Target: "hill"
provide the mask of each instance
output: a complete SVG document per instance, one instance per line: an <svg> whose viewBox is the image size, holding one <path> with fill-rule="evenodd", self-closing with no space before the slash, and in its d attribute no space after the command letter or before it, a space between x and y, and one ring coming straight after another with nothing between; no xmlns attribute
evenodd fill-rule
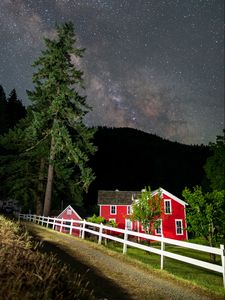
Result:
<svg viewBox="0 0 225 300"><path fill-rule="evenodd" d="M97 191L101 189L112 190L116 189L123 190L140 190L146 186L150 185L152 189L156 189L160 186L180 197L185 186L190 187L197 185L201 185L204 179L204 173L203 166L210 153L209 146L186 145L163 139L155 135L149 134L135 129L127 128L113 128L99 127L96 133L94 142L98 150L90 162L96 176L96 180L92 184L86 198L86 204L94 204L97 200Z"/></svg>

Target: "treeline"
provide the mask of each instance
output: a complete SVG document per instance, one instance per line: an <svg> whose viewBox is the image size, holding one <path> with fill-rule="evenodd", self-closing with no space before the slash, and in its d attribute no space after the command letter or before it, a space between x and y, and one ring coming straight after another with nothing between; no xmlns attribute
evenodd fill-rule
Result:
<svg viewBox="0 0 225 300"><path fill-rule="evenodd" d="M14 127L18 122L18 121L26 116L26 109L22 102L18 97L15 89L13 89L10 93L8 97L7 97L5 92L2 86L0 84L0 135L7 133L9 129Z"/></svg>
<svg viewBox="0 0 225 300"><path fill-rule="evenodd" d="M182 198L182 192L185 187L191 187L197 185L203 185L206 190L209 184L203 167L207 159L212 153L209 147L204 145L187 145L167 140L155 135L129 128L113 128L99 127L95 133L94 142L98 149L96 153L91 159L90 163L96 175L96 179L91 185L86 198L86 203L96 204L97 198L97 193L98 189L113 190L117 189L122 190L131 190L139 191L145 187L150 185L153 190L161 187Z"/></svg>

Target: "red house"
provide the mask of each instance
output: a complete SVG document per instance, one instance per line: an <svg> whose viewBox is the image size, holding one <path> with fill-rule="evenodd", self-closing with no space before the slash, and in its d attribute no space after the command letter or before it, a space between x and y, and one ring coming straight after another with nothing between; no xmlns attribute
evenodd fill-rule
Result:
<svg viewBox="0 0 225 300"><path fill-rule="evenodd" d="M64 223L63 224L69 225L72 223L70 222L66 222L67 219L68 220L74 220L73 225L79 227L80 225L81 224L74 222L78 220L78 221L82 220L78 213L69 205L56 217L59 219L61 219L66 220L62 222ZM79 236L80 232L80 230L78 229L73 229L72 232L73 235ZM63 229L62 232L68 233L70 229L69 230L69 227ZM55 228L56 230L60 230L60 226L56 226Z"/></svg>
<svg viewBox="0 0 225 300"><path fill-rule="evenodd" d="M141 223L137 221L133 222L129 219L132 212L132 204L140 197L141 193L140 191L104 191L102 190L98 192L98 204L100 208L100 216L104 217L107 220L114 220L117 224L119 228L127 228L134 231L143 232L143 229ZM159 219L158 226L152 232L152 234L161 236L163 232L164 237L179 240L187 240L186 221L186 207L187 203L162 188L159 189L152 192L153 197L158 194L160 189L162 204L162 213Z"/></svg>

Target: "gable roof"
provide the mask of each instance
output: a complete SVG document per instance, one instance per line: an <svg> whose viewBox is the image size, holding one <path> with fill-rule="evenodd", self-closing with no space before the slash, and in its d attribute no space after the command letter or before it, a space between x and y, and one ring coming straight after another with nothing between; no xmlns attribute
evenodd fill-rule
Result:
<svg viewBox="0 0 225 300"><path fill-rule="evenodd" d="M101 190L99 191L98 192L98 205L132 205L133 201L133 200L137 200L140 196L141 195L141 191L117 191L119 190L111 191ZM163 194L179 203L184 206L189 204L175 196L164 189L160 187L159 189L152 191L152 196L157 195L159 191Z"/></svg>
<svg viewBox="0 0 225 300"><path fill-rule="evenodd" d="M171 198L177 202L184 206L189 204L187 203L174 195L164 189L160 187L159 189L152 191L152 196L157 195L160 190L161 194L163 194L170 198Z"/></svg>
<svg viewBox="0 0 225 300"><path fill-rule="evenodd" d="M82 220L78 213L73 209L71 205L68 205L57 217L57 218L61 218L61 217L65 211L66 212L69 208L70 209L72 210L72 214L73 213L81 220Z"/></svg>
<svg viewBox="0 0 225 300"><path fill-rule="evenodd" d="M101 190L99 191L98 192L98 204L101 205L107 204L110 205L131 205L134 199L136 199L140 196L141 192L139 191L117 191L119 190L111 191Z"/></svg>

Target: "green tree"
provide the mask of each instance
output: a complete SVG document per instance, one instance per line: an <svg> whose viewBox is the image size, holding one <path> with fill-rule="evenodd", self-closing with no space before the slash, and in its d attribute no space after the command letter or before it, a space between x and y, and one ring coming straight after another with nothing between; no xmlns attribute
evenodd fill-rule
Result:
<svg viewBox="0 0 225 300"><path fill-rule="evenodd" d="M183 191L183 196L186 200L188 204L187 211L187 216L188 230L192 232L197 236L203 237L207 242L211 246L216 246L221 240L225 238L225 226L224 222L225 200L225 195L224 190L220 191L216 191L204 193L203 192L201 187L197 186L198 187L194 187L193 191L187 188Z"/></svg>
<svg viewBox="0 0 225 300"><path fill-rule="evenodd" d="M210 147L213 153L213 155L208 158L204 167L207 177L210 181L212 190L224 190L225 188L225 128L223 131L223 135L221 136L217 136L216 143L210 143Z"/></svg>
<svg viewBox="0 0 225 300"><path fill-rule="evenodd" d="M152 196L151 188L149 187L143 190L139 199L132 205L132 209L133 211L131 217L132 220L141 222L142 225L145 232L146 233L151 234L152 229L158 224L158 219L161 215L162 211L161 206L161 194L160 189L157 194L157 195Z"/></svg>
<svg viewBox="0 0 225 300"><path fill-rule="evenodd" d="M28 91L29 98L32 102L33 121L27 130L27 135L33 137L33 149L42 145L48 142L48 149L44 157L48 157L48 171L43 214L48 216L51 208L54 177L56 170L60 169L60 165L69 169L74 169L75 183L76 185L86 191L94 178L93 172L88 166L89 155L95 153L95 148L92 142L94 132L86 127L83 122L83 118L91 109L86 103L86 97L79 95L78 91L83 85L83 72L76 67L72 62L72 57L81 58L85 49L79 49L74 47L76 40L72 23L66 23L61 26L57 26L57 36L54 40L45 39L45 44L46 48L32 66L37 67L37 72L33 75L34 91Z"/></svg>
<svg viewBox="0 0 225 300"><path fill-rule="evenodd" d="M9 128L13 128L18 122L19 120L24 118L26 115L26 109L23 105L21 101L21 100L18 99L17 94L15 89L13 89L9 95L9 96L7 99L7 106L8 124Z"/></svg>
<svg viewBox="0 0 225 300"><path fill-rule="evenodd" d="M6 132L8 128L8 123L7 106L7 102L5 93L3 88L0 84L0 134L2 134Z"/></svg>

